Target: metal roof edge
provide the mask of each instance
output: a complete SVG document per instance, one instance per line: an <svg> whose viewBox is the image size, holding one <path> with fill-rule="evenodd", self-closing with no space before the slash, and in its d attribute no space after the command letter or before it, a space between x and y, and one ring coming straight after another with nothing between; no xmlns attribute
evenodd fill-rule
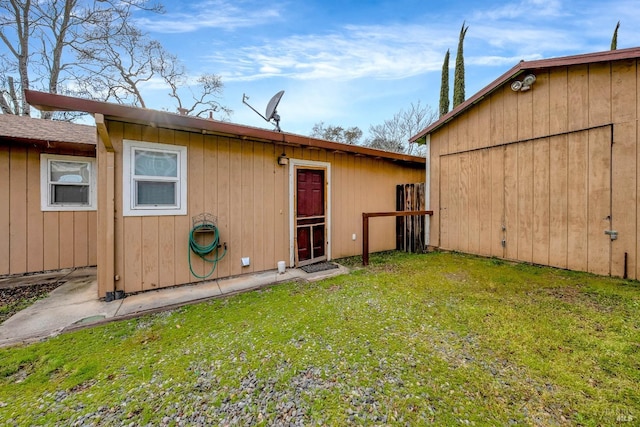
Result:
<svg viewBox="0 0 640 427"><path fill-rule="evenodd" d="M409 139L410 143L418 143L426 138L426 135L432 133L489 95L500 87L505 83L522 72L529 70L567 66L630 59L635 59L640 58L640 47L622 49L606 51L552 58L528 61L521 61L516 65L479 91L471 97L443 116L420 132Z"/></svg>
<svg viewBox="0 0 640 427"><path fill-rule="evenodd" d="M276 143L304 146L363 155L371 157L403 162L424 164L426 160L422 157L387 151L313 138L296 134L275 131L243 125L149 109L67 96L31 90L25 90L26 99L33 107L46 111L58 110L69 111L80 111L92 114L102 114L107 119L178 129L193 130L206 134L219 134L239 137L243 139L249 138Z"/></svg>

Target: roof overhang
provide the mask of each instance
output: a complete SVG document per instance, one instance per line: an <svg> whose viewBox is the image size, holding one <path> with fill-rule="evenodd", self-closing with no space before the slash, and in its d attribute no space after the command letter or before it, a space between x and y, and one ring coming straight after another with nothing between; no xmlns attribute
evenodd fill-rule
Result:
<svg viewBox="0 0 640 427"><path fill-rule="evenodd" d="M640 58L640 47L615 50L585 54L539 60L527 61L522 61L458 106L435 122L417 134L410 138L410 142L420 144L424 143L426 139L426 135L431 134L500 88L506 83L523 73L536 71L553 68L587 64Z"/></svg>
<svg viewBox="0 0 640 427"><path fill-rule="evenodd" d="M44 150L62 150L86 153L95 155L96 149L96 127L60 121L31 118L27 116L17 116L3 113L0 117L0 145L13 145L18 144L38 147Z"/></svg>
<svg viewBox="0 0 640 427"><path fill-rule="evenodd" d="M12 146L17 144L36 147L45 152L49 150L55 150L72 151L72 152L89 156L95 156L96 152L96 144L90 144L58 141L34 139L20 138L4 137L0 137L0 145Z"/></svg>
<svg viewBox="0 0 640 427"><path fill-rule="evenodd" d="M25 90L26 100L34 107L44 111L79 111L88 113L93 115L102 114L106 120L134 123L155 127L183 130L205 134L228 136L270 143L321 149L332 151L349 153L400 162L418 164L425 164L425 159L421 157L323 140L295 134L274 131L210 119L176 114L167 112L111 103L96 101L37 91Z"/></svg>

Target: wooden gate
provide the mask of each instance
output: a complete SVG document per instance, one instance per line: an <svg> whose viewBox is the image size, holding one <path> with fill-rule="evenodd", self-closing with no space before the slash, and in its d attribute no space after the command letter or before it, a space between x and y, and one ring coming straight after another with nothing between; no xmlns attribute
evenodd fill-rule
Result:
<svg viewBox="0 0 640 427"><path fill-rule="evenodd" d="M396 249L407 252L420 253L426 251L424 234L425 226L425 216L396 217ZM396 211L421 211L426 209L425 202L425 183L417 183L413 184L405 184L397 185L396 192Z"/></svg>

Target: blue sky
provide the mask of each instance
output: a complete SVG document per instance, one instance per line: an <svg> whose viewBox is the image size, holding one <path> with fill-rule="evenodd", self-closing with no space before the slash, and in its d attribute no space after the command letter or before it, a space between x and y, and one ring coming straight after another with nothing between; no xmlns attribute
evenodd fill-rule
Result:
<svg viewBox="0 0 640 427"><path fill-rule="evenodd" d="M221 75L225 86L220 102L234 110L231 122L267 128L273 128L242 103L243 92L250 96L249 103L262 112L273 93L286 90L278 109L282 130L307 135L317 122L347 127L358 126L367 134L370 125L379 124L418 101L438 110L442 61L447 48L451 50L450 67L454 66L459 31L464 20L469 27L465 41L466 93L468 98L520 61L608 50L616 21L621 20L617 48L640 46L640 0L585 1L563 0L469 1L456 0L434 1L403 0L383 1L316 0L271 2L248 0L192 0L165 2L166 13L159 16L138 15L139 24L170 51L178 55L192 74L211 72ZM166 108L163 89L153 93L150 87L151 108Z"/></svg>

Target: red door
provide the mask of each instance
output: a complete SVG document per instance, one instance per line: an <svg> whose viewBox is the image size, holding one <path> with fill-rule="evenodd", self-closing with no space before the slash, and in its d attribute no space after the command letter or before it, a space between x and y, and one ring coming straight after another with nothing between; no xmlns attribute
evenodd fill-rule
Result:
<svg viewBox="0 0 640 427"><path fill-rule="evenodd" d="M296 169L296 210L295 214L296 220L297 265L306 265L326 259L325 238L326 213L325 208L325 171L316 169Z"/></svg>

